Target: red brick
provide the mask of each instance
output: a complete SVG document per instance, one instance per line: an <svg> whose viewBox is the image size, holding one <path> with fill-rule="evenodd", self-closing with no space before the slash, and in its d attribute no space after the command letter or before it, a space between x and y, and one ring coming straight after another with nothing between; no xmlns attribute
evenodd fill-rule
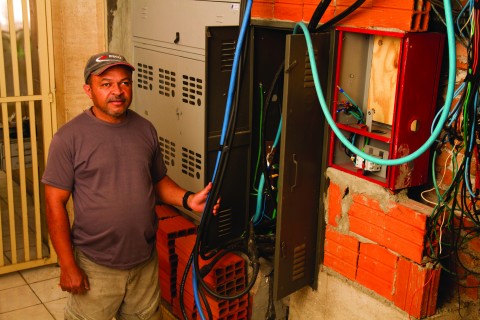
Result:
<svg viewBox="0 0 480 320"><path fill-rule="evenodd" d="M382 211L375 208L376 201L369 201L370 207L354 201L351 205L349 211L350 231L354 232L392 250L393 251L420 263L422 260L424 245L424 235L425 231L395 219L395 214L392 216L387 215Z"/></svg>
<svg viewBox="0 0 480 320"><path fill-rule="evenodd" d="M353 251L358 252L359 241L355 238L354 237L342 234L336 231L331 227L327 226L326 230L325 239L333 241Z"/></svg>
<svg viewBox="0 0 480 320"><path fill-rule="evenodd" d="M324 266L330 268L348 278L354 281L356 277L356 266L357 265L353 266L332 255L327 252L325 252L324 259Z"/></svg>
<svg viewBox="0 0 480 320"><path fill-rule="evenodd" d="M359 268L357 271L356 281L360 284L376 292L389 300L393 300L393 282L382 279L371 273Z"/></svg>
<svg viewBox="0 0 480 320"><path fill-rule="evenodd" d="M304 1L305 0L274 0L275 5L280 4L292 4L303 5Z"/></svg>
<svg viewBox="0 0 480 320"><path fill-rule="evenodd" d="M388 250L378 245L374 244L365 243L361 243L360 246L360 254L373 258L380 261L384 264L387 265L394 267L397 261L398 257L394 254Z"/></svg>
<svg viewBox="0 0 480 320"><path fill-rule="evenodd" d="M325 248L324 265L338 272L348 278L354 281L356 273L358 258L359 242L356 238L338 233L330 227L327 227L326 233Z"/></svg>
<svg viewBox="0 0 480 320"><path fill-rule="evenodd" d="M355 3L356 0L336 0L335 3L338 6L350 6ZM371 8L373 5L373 0L367 0L359 7L364 8ZM378 0L377 1L378 3Z"/></svg>
<svg viewBox="0 0 480 320"><path fill-rule="evenodd" d="M404 30L406 31L410 31L413 14L412 10L402 10L378 7L374 7L370 8L359 8L355 10L355 12L343 19L340 23L340 25L344 26L365 28L376 27L380 27ZM337 6L335 16L347 9L347 6Z"/></svg>
<svg viewBox="0 0 480 320"><path fill-rule="evenodd" d="M431 267L424 267L408 260L400 258L398 263L396 275L394 298L393 300L396 306L397 306L411 315L420 318L435 314L440 274L440 269L431 269Z"/></svg>
<svg viewBox="0 0 480 320"><path fill-rule="evenodd" d="M155 208L156 214L160 221L161 220L179 216L180 214L178 210L172 206L168 205L156 205Z"/></svg>
<svg viewBox="0 0 480 320"><path fill-rule="evenodd" d="M370 273L375 276L391 284L390 287L393 287L393 283L396 265L398 257L387 250L375 244L365 244L361 243L360 246L360 252L358 265L358 269L361 269L365 272Z"/></svg>
<svg viewBox="0 0 480 320"><path fill-rule="evenodd" d="M360 252L357 273L357 282L387 298L387 299L392 300L393 294L393 287L395 275L395 269L397 260L397 256L396 256L387 250L375 244L368 244L360 243Z"/></svg>
<svg viewBox="0 0 480 320"><path fill-rule="evenodd" d="M479 253L480 253L480 238L478 237L474 237L468 241L468 248L473 251Z"/></svg>
<svg viewBox="0 0 480 320"><path fill-rule="evenodd" d="M466 278L466 287L463 288L462 292L464 292L466 296L474 301L478 301L479 297L479 293L480 279L479 279L473 275L468 275Z"/></svg>
<svg viewBox="0 0 480 320"><path fill-rule="evenodd" d="M333 241L326 239L325 242L325 252L327 252L333 255L343 261L347 263L352 265L356 265L357 264L358 256L358 251L349 249Z"/></svg>
<svg viewBox="0 0 480 320"><path fill-rule="evenodd" d="M401 200L403 201L393 206L388 210L387 214L391 217L397 220L408 224L416 228L424 231L426 227L427 215L431 213L431 208L412 200ZM419 213L423 211L425 213Z"/></svg>
<svg viewBox="0 0 480 320"><path fill-rule="evenodd" d="M279 3L274 5L274 18L280 20L292 21L297 22L302 20L303 10L303 4L283 4Z"/></svg>
<svg viewBox="0 0 480 320"><path fill-rule="evenodd" d="M338 226L338 220L340 219L342 212L341 204L342 202L342 196L340 188L337 184L331 183L328 189L328 224L334 226Z"/></svg>
<svg viewBox="0 0 480 320"><path fill-rule="evenodd" d="M251 13L251 17L254 18L273 19L274 15L274 4L265 2L266 3L260 3L256 1L254 1L252 5Z"/></svg>
<svg viewBox="0 0 480 320"><path fill-rule="evenodd" d="M303 21L307 22L310 21L316 9L317 5L307 4L307 0L306 0L303 9ZM333 18L334 18L335 11L335 7L330 5L326 10L320 20L320 24L322 24Z"/></svg>

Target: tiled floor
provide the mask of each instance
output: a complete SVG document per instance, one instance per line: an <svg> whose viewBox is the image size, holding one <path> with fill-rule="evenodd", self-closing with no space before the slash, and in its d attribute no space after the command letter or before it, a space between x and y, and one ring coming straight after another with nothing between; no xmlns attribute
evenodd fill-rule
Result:
<svg viewBox="0 0 480 320"><path fill-rule="evenodd" d="M22 320L26 319L45 320L59 320L64 319L63 314L64 307L68 298L68 293L63 291L58 287L60 270L57 265L50 265L33 269L0 275L0 320Z"/></svg>

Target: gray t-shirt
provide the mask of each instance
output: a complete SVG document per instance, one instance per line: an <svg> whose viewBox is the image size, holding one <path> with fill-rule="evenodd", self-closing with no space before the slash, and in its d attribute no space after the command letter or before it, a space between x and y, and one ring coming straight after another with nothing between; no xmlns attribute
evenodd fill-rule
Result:
<svg viewBox="0 0 480 320"><path fill-rule="evenodd" d="M107 123L94 117L88 109L60 128L54 136L51 144L46 168L42 178L43 183L72 192L75 216L72 231L73 245L98 264L121 269L127 269L146 261L151 255L155 241L156 225L154 184L166 176L166 169L158 143L156 130L151 123L129 109L126 119L118 124Z"/></svg>

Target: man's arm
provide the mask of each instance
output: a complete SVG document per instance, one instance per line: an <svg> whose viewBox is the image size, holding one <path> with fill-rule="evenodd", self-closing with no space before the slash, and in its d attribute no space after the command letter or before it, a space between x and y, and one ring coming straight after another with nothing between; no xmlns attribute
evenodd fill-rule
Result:
<svg viewBox="0 0 480 320"><path fill-rule="evenodd" d="M46 213L48 229L53 245L59 258L59 263L61 268L60 285L63 291L67 291L76 294L85 293L89 288L88 279L84 272L78 266L75 261L71 239L70 226L66 205L70 197L70 191L57 188L49 185L45 185Z"/></svg>
<svg viewBox="0 0 480 320"><path fill-rule="evenodd" d="M155 184L155 189L160 200L167 204L183 207L183 197L186 192L186 190L177 185L170 177L166 176ZM200 191L189 196L187 200L187 204L193 211L198 212L203 212L207 199L209 193L212 187L212 183L209 183L205 188ZM216 214L219 208L219 203L217 202L213 209L213 213Z"/></svg>

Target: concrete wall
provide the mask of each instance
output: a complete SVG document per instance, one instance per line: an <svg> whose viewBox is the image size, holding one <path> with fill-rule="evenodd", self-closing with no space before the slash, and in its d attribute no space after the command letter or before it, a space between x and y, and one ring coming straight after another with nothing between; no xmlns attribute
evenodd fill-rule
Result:
<svg viewBox="0 0 480 320"><path fill-rule="evenodd" d="M57 118L59 127L90 106L90 100L83 90L84 79L83 74L85 63L92 54L103 51L106 47L105 34L105 5L104 0L82 0L72 1L52 0L52 17L54 52Z"/></svg>
<svg viewBox="0 0 480 320"><path fill-rule="evenodd" d="M123 54L128 60L132 60L131 27L130 13L131 1L105 0L84 0L70 1L52 0L52 9L55 73L57 115L58 125L62 125L90 106L90 100L83 90L83 72L86 61L93 54L107 50Z"/></svg>
<svg viewBox="0 0 480 320"><path fill-rule="evenodd" d="M132 0L107 0L107 34L109 51L119 53L125 56L125 58L131 62L133 61L132 26L132 19L131 14Z"/></svg>

